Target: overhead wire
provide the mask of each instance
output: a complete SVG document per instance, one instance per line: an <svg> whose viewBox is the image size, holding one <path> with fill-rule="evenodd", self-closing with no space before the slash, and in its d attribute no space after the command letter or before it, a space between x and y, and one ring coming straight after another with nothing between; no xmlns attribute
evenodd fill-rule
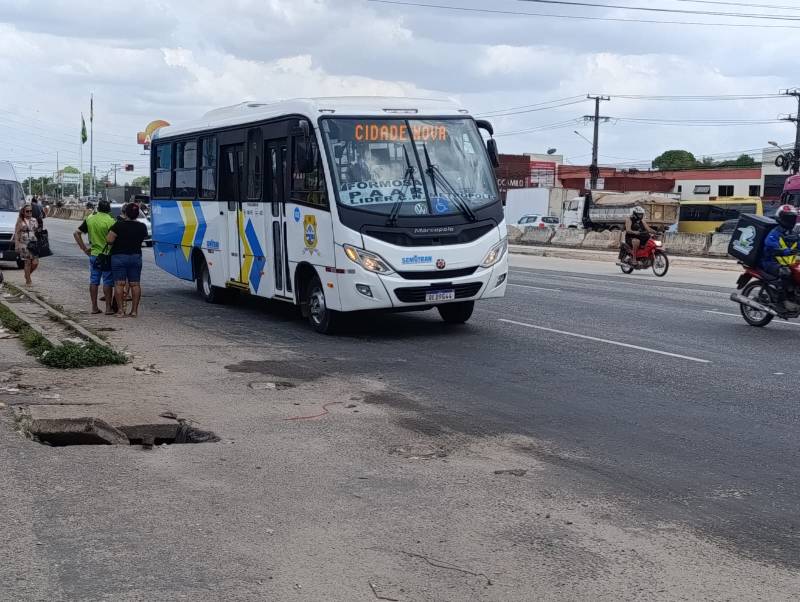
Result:
<svg viewBox="0 0 800 602"><path fill-rule="evenodd" d="M616 17L605 17L586 15L573 15L537 12L532 12L457 6L418 2L414 2L407 0L365 0L368 2L399 6L426 8L473 13L506 15L540 17L573 20L613 22L645 24L678 25L712 27L783 29L800 29L800 25L753 23L726 23L703 21L686 21L647 19Z"/></svg>
<svg viewBox="0 0 800 602"><path fill-rule="evenodd" d="M741 13L726 11L698 10L670 8L647 6L635 6L612 4L599 3L575 0L516 0L519 2L587 8L605 8L658 13L706 16L727 17L752 19L775 20L788 20L795 21L800 20L800 17L790 17L775 15L768 15L756 13Z"/></svg>

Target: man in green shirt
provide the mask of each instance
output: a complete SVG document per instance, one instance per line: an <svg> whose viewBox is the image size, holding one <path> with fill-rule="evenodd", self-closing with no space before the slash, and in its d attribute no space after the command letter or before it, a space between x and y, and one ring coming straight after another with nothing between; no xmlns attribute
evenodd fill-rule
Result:
<svg viewBox="0 0 800 602"><path fill-rule="evenodd" d="M90 270L90 298L92 306L91 314L97 314L102 313L97 304L99 286L102 282L106 306L106 315L112 315L113 285L113 279L111 271L103 272L95 268L95 262L97 257L103 250L106 244L106 239L109 229L117 222L110 214L111 209L109 201L101 200L98 204L97 212L87 217L74 233L74 239L83 252L89 256ZM84 243L83 234L88 234L89 246Z"/></svg>

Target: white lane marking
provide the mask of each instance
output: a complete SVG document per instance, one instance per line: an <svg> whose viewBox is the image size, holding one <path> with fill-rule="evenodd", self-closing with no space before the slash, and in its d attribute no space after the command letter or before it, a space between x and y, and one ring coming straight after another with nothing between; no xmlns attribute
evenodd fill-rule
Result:
<svg viewBox="0 0 800 602"><path fill-rule="evenodd" d="M561 291L561 289L535 286L520 284L512 283L508 283L508 286L512 286L539 290L559 292Z"/></svg>
<svg viewBox="0 0 800 602"><path fill-rule="evenodd" d="M714 314L734 317L741 318L741 314L723 312L719 311L709 310L704 310L705 313L709 313ZM774 321L771 323L778 325L785 325L789 326L800 327L800 323L797 323L785 321Z"/></svg>
<svg viewBox="0 0 800 602"><path fill-rule="evenodd" d="M663 351L616 341L550 328L501 318L499 321L525 327L554 333L597 342L643 351L676 358L683 359L700 363L711 363L709 360Z"/></svg>
<svg viewBox="0 0 800 602"><path fill-rule="evenodd" d="M600 275L596 278L559 274L561 275L553 275L515 270L509 272L517 276L526 276L530 278L538 277L548 280L568 279L584 281L611 286L619 284L625 286L657 288L657 290L664 289L671 291L681 291L720 295L730 295L723 291L691 288L691 286L683 286L691 283L668 281L669 285L660 286L649 284L652 282L666 282L662 279L658 279L655 277L648 277L636 276L642 280L636 281L625 281L621 279L608 280L607 277L616 278L623 278L618 275Z"/></svg>

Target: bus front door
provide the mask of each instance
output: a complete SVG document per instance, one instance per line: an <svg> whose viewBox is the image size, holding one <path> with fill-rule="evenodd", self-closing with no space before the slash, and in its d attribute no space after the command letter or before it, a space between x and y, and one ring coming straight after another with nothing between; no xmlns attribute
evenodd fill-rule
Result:
<svg viewBox="0 0 800 602"><path fill-rule="evenodd" d="M236 287L249 287L247 283L247 277L243 272L243 248L240 233L240 225L244 219L243 204L245 193L245 179L244 144L232 144L221 146L220 200L227 201L227 249L229 284Z"/></svg>
<svg viewBox="0 0 800 602"><path fill-rule="evenodd" d="M268 182L267 189L267 199L270 205L268 238L270 242L270 252L271 275L274 280L274 296L292 298L293 292L287 251L286 234L288 183L288 147L286 139L266 141L266 158Z"/></svg>

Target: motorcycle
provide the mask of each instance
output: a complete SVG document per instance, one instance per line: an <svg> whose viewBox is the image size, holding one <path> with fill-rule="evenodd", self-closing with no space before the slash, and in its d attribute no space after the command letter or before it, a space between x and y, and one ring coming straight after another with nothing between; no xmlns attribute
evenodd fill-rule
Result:
<svg viewBox="0 0 800 602"><path fill-rule="evenodd" d="M800 317L800 262L787 268L790 272L791 279L783 280L754 267L743 266L745 271L738 279L736 285L737 291L731 294L730 299L739 304L742 316L747 323L757 327L763 327L770 323L773 318L790 319Z"/></svg>
<svg viewBox="0 0 800 602"><path fill-rule="evenodd" d="M669 259L662 247L663 242L652 237L643 245L641 245L636 255L635 264L630 261L632 254L632 247L623 240L620 246L620 250L617 264L625 274L629 274L636 270L647 269L652 268L654 274L659 277L663 277L667 274L669 267Z"/></svg>

